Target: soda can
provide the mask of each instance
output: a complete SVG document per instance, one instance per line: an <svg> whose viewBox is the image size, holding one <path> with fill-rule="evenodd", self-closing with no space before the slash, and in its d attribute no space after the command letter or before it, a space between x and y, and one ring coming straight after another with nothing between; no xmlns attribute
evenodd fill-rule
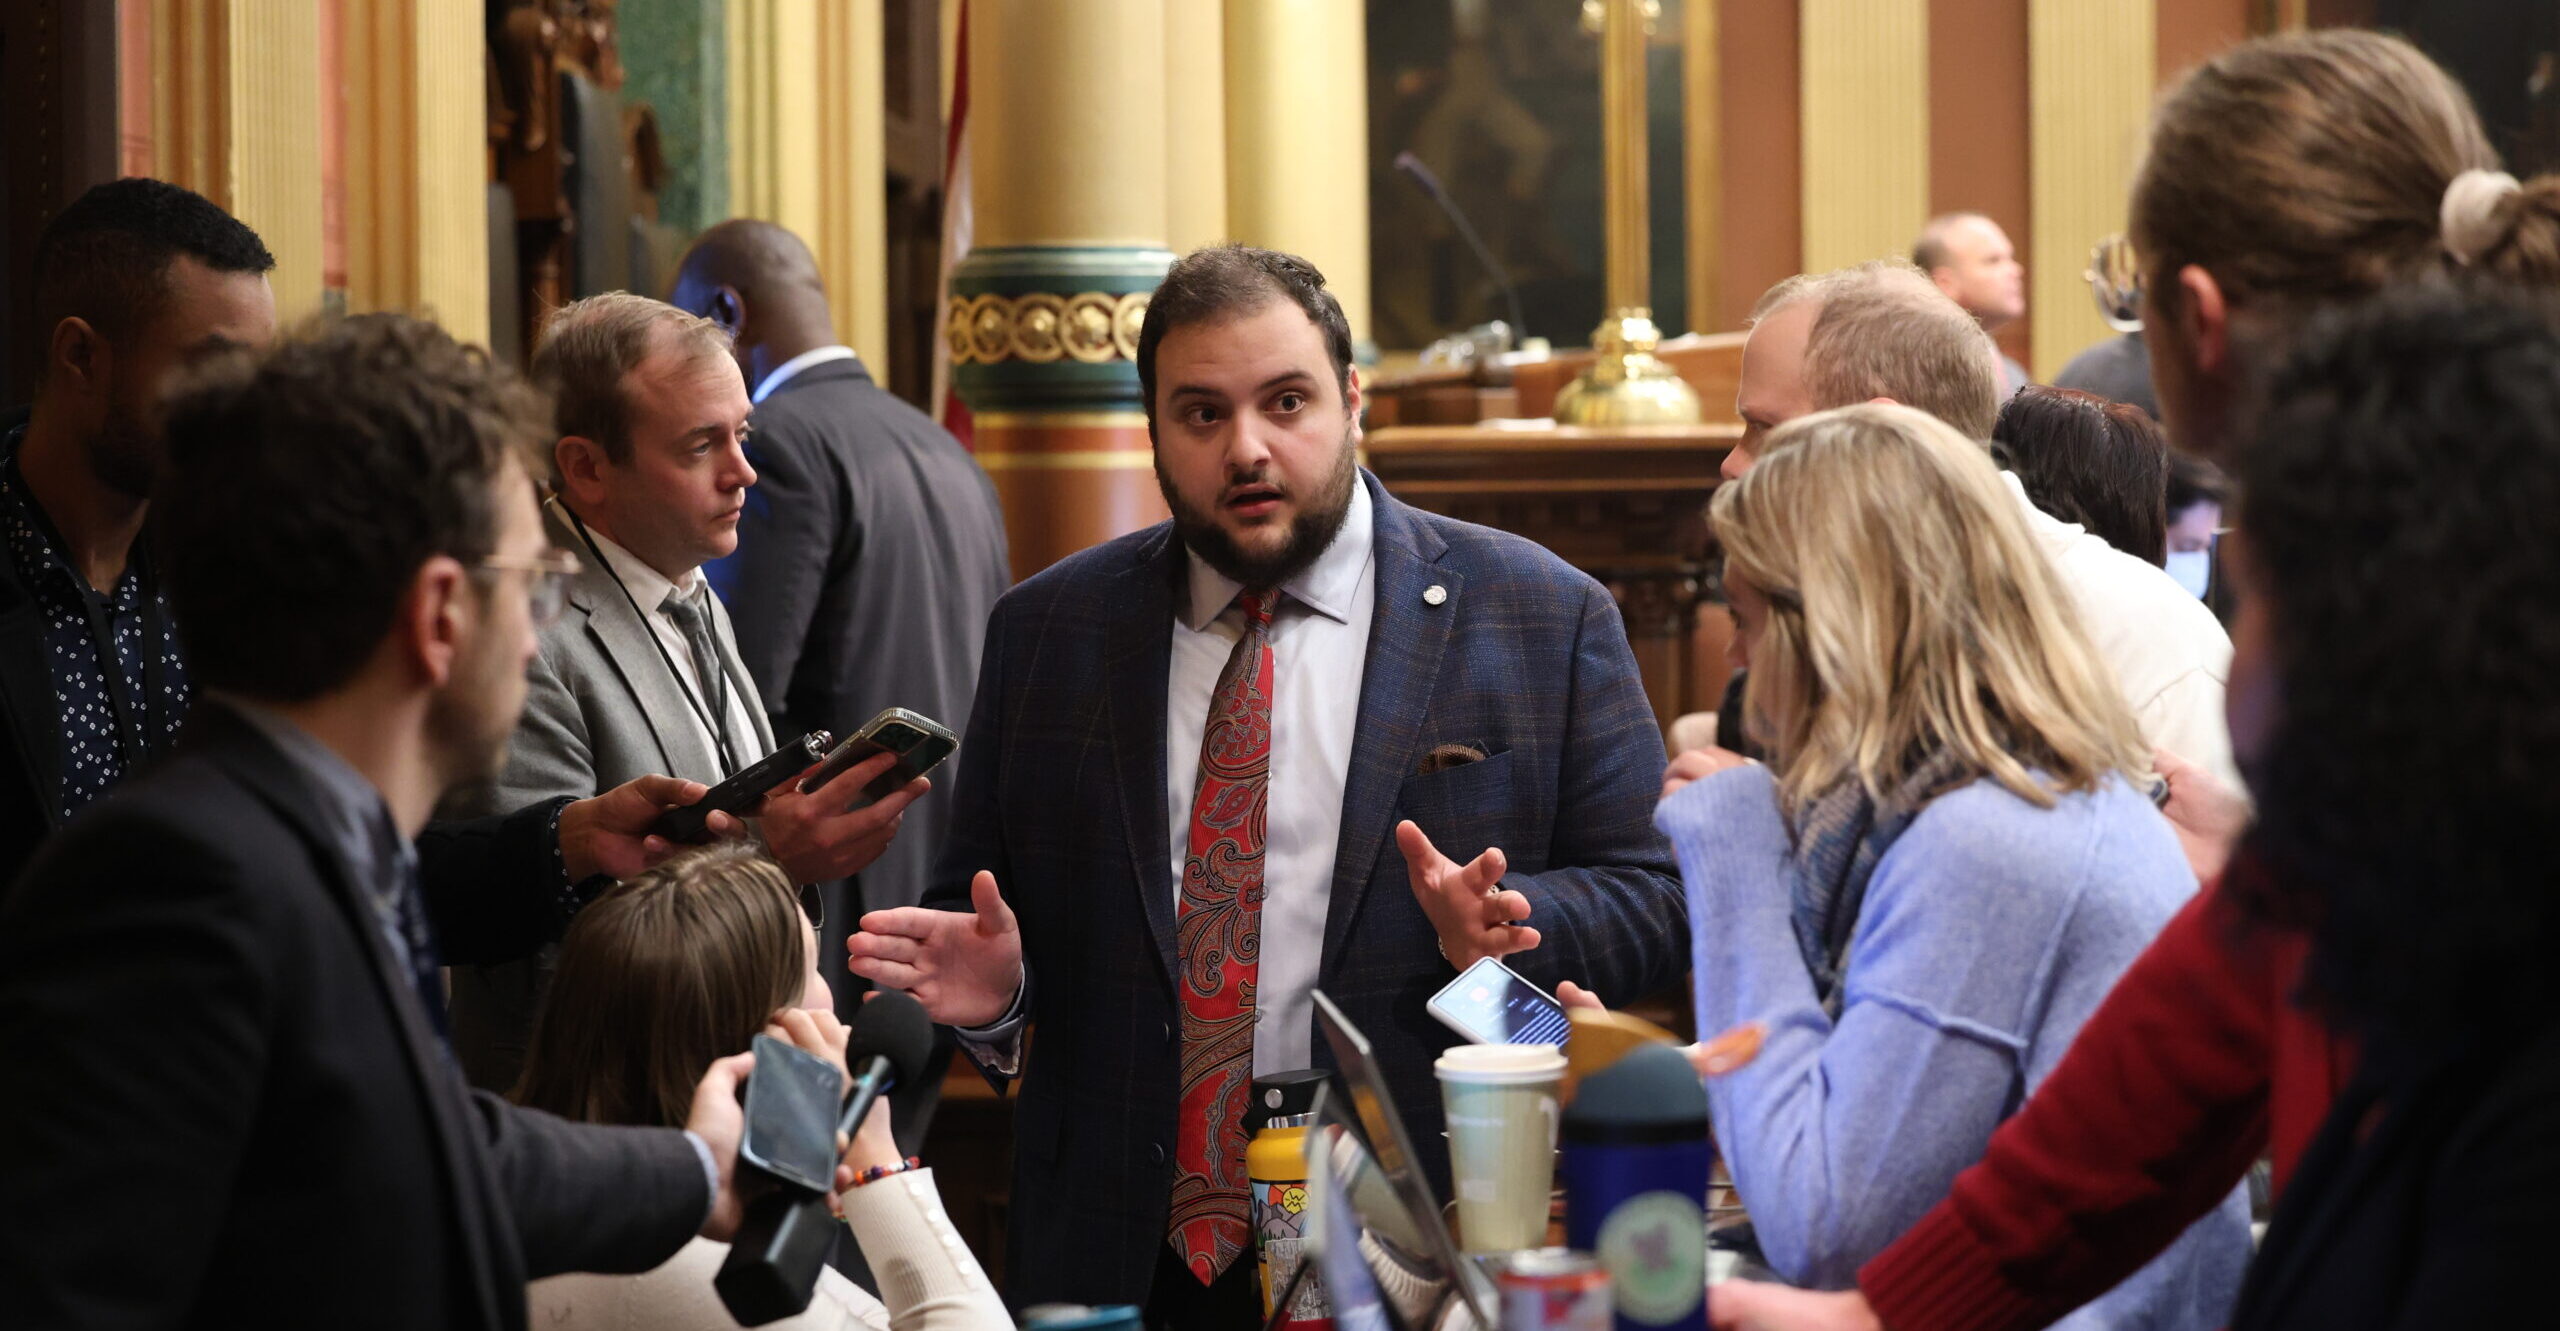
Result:
<svg viewBox="0 0 2560 1331"><path fill-rule="evenodd" d="M1613 1317L1609 1275L1592 1254L1561 1248L1544 1248L1514 1253L1499 1266L1495 1279L1500 1301L1500 1331L1611 1331Z"/></svg>

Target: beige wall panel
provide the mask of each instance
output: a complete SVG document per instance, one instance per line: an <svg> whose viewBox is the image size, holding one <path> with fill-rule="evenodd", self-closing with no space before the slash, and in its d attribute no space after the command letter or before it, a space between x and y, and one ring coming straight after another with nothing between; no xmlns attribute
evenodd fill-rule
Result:
<svg viewBox="0 0 2560 1331"><path fill-rule="evenodd" d="M1927 0L1801 0L1800 37L1803 177L1803 263L1809 272L1908 253L1910 241L1927 216L1929 154Z"/></svg>
<svg viewBox="0 0 2560 1331"><path fill-rule="evenodd" d="M2033 0L2030 12L2030 173L2033 251L2040 259L2030 275L2034 363L2050 374L2078 351L2113 334L2098 317L2082 275L2092 244L2125 225L2126 193L2154 92L2156 20L2152 0Z"/></svg>
<svg viewBox="0 0 2560 1331"><path fill-rule="evenodd" d="M431 314L462 340L485 344L489 331L489 282L486 220L485 73L480 0L373 0L345 8L348 304L353 311L404 310Z"/></svg>

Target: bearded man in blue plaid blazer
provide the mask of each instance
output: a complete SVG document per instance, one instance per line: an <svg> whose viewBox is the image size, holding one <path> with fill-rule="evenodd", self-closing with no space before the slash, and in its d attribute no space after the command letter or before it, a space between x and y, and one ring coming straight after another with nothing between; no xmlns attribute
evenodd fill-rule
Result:
<svg viewBox="0 0 2560 1331"><path fill-rule="evenodd" d="M975 703L956 763L950 833L924 908L872 913L849 945L853 970L920 998L992 1075L1020 1078L1007 1285L1016 1302L1146 1303L1154 1325L1252 1325L1252 1258L1236 1260L1246 1076L1330 1063L1308 993L1320 988L1370 1038L1429 1178L1447 1196L1447 1153L1433 1059L1456 1039L1424 1005L1463 965L1497 955L1547 989L1568 978L1617 999L1676 983L1688 960L1684 896L1668 847L1650 825L1666 754L1612 597L1596 582L1529 540L1408 508L1354 464L1359 400L1342 313L1313 267L1294 257L1229 245L1178 261L1152 299L1137 356L1160 480L1174 520L1071 556L1009 592L991 615ZM1252 770L1217 764L1216 796L1254 800L1249 818L1219 820L1203 795L1204 733L1242 736ZM1207 1051L1209 1000L1242 1002L1226 1033L1250 1036ZM1182 924L1195 910L1224 921L1215 938ZM1189 1094L1220 1087L1209 1116Z"/></svg>

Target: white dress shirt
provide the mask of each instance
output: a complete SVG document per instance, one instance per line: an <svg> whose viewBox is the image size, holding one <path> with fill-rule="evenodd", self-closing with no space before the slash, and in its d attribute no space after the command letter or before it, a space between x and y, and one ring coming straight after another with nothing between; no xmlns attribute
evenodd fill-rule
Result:
<svg viewBox="0 0 2560 1331"><path fill-rule="evenodd" d="M2060 521L2033 505L2015 474L2003 471L2003 479L2020 504L2032 532L2072 596L2091 644L2113 673L2146 741L2210 771L2236 791L2243 788L2232 754L2224 710L2224 692L2233 647L2214 614L2158 566L2116 549L2079 525Z"/></svg>
<svg viewBox="0 0 2560 1331"><path fill-rule="evenodd" d="M1364 483L1355 479L1343 525L1315 562L1282 587L1269 635L1273 658L1271 754L1266 789L1265 892L1259 926L1254 1071L1256 1076L1311 1066L1312 991L1319 971L1347 777L1356 730L1376 593L1372 504ZM1172 627L1167 691L1165 792L1170 866L1177 915L1198 774L1198 757L1217 681L1243 631L1242 613L1232 604L1242 587L1187 553L1187 595ZM1019 989L1005 1015L987 1026L957 1029L956 1034L985 1063L1007 1077L1019 1074L1026 1005Z"/></svg>
<svg viewBox="0 0 2560 1331"><path fill-rule="evenodd" d="M1271 739L1256 998L1255 1076L1311 1064L1312 993L1318 973L1375 599L1371 501L1364 484L1355 478L1348 512L1336 537L1309 567L1282 586L1269 634L1273 660ZM1177 903L1186 860L1202 739L1217 681L1243 632L1243 613L1233 605L1242 587L1190 554L1187 604L1178 607L1172 635L1166 706L1166 792L1171 872Z"/></svg>
<svg viewBox="0 0 2560 1331"><path fill-rule="evenodd" d="M587 532L613 574L635 602L691 698L707 707L710 699L683 631L663 608L666 598L680 590L688 597L702 595L713 633L730 653L736 651L722 615L712 612L708 603L716 599L699 567L687 570L681 582L673 581L589 525ZM764 757L754 750L758 742L756 727L748 708L763 705L743 676L725 671L728 706L725 722L730 734L729 752L734 763L727 775ZM698 710L687 706L686 717L716 759L723 747Z"/></svg>
<svg viewBox="0 0 2560 1331"><path fill-rule="evenodd" d="M857 354L851 347L838 344L816 348L791 358L770 372L753 388L750 403L759 404L802 371L820 364L841 360L857 360Z"/></svg>

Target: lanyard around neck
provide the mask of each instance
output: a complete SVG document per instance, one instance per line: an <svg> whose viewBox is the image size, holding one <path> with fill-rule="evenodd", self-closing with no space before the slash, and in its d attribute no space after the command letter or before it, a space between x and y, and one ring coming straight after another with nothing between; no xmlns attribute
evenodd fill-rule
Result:
<svg viewBox="0 0 2560 1331"><path fill-rule="evenodd" d="M643 610L584 521L563 502L558 505L581 539L631 607L648 641L658 654L671 679L696 717L700 719L713 739L724 777L735 773L740 767L721 718L716 717L680 668L659 637L647 611ZM714 663L731 688L733 698L742 695L725 659L714 651Z"/></svg>

